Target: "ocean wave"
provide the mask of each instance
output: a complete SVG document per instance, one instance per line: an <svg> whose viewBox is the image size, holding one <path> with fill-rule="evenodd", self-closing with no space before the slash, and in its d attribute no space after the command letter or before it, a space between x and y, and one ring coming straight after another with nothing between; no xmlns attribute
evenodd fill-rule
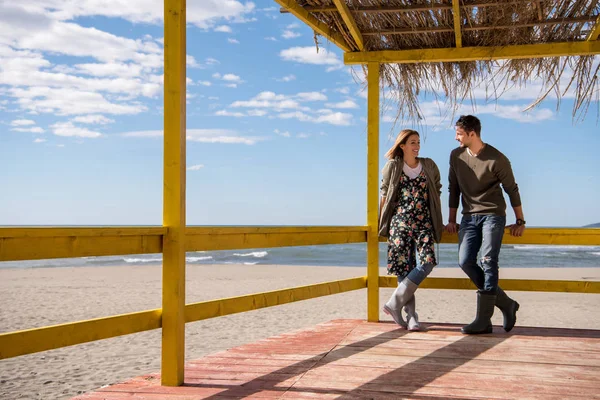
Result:
<svg viewBox="0 0 600 400"><path fill-rule="evenodd" d="M259 263L257 262L245 262L242 264L247 265L255 265Z"/></svg>
<svg viewBox="0 0 600 400"><path fill-rule="evenodd" d="M189 262L193 262L212 259L214 258L211 256L204 256L202 257L186 257L186 261Z"/></svg>
<svg viewBox="0 0 600 400"><path fill-rule="evenodd" d="M123 260L128 263L139 263L158 262L162 262L162 258L154 258L150 259L138 258L124 258Z"/></svg>
<svg viewBox="0 0 600 400"><path fill-rule="evenodd" d="M600 252L589 252L589 254L593 255L600 256Z"/></svg>
<svg viewBox="0 0 600 400"><path fill-rule="evenodd" d="M232 254L235 256L244 257L248 257L263 258L267 256L269 252L265 251L258 251L260 252L243 253L245 254L236 253Z"/></svg>
<svg viewBox="0 0 600 400"><path fill-rule="evenodd" d="M596 246L588 246L566 245L513 245L512 248L516 250L559 250L563 251L586 250L600 250L600 247Z"/></svg>

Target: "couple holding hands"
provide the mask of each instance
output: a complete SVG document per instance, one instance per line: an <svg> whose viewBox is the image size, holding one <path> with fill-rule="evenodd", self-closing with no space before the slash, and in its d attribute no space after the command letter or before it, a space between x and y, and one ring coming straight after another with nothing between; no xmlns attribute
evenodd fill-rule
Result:
<svg viewBox="0 0 600 400"><path fill-rule="evenodd" d="M506 223L506 205L500 184L507 194L516 217L516 223L509 226L511 235L521 236L526 229L519 192L508 158L497 149L481 140L481 122L476 116L466 115L459 118L456 123L456 139L460 145L450 153L449 182L449 213L448 224L444 226L441 211L441 186L439 169L433 160L419 157L420 143L419 132L412 130L402 130L391 148L386 154L387 162L382 171L379 229L379 235L388 238L387 271L398 277L398 286L382 309L401 327L414 331L420 330L414 294L418 287L437 264L434 244L440 242L443 231L459 234L459 265L477 287L477 311L475 320L461 329L464 334L483 334L492 332L491 318L497 306L504 315L503 328L507 333L514 327L519 304L508 296L498 285L499 270L498 259ZM456 222L459 199L462 200L462 219L459 226ZM406 321L402 314L403 308L407 316ZM479 263L477 257L481 249L481 258Z"/></svg>

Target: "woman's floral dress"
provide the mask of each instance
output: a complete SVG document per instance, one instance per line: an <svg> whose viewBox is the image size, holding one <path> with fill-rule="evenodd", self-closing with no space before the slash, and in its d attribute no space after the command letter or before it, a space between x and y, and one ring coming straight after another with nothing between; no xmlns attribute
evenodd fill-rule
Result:
<svg viewBox="0 0 600 400"><path fill-rule="evenodd" d="M437 265L434 249L434 236L428 203L427 179L423 169L416 178L410 179L403 171L401 176L398 190L397 207L391 220L388 241L388 262L387 269L388 273L403 278L416 266L415 246L421 265L428 263Z"/></svg>

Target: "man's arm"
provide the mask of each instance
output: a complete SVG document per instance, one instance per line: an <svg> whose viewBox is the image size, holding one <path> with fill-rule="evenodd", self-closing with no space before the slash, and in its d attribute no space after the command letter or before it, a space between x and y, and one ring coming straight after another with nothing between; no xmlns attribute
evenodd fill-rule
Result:
<svg viewBox="0 0 600 400"><path fill-rule="evenodd" d="M510 234L513 236L518 236L518 237L522 236L524 231L525 231L525 224L519 225L515 223L516 224L509 225L508 227L510 230ZM524 221L524 214L522 208L522 206L514 206L513 208L516 220L520 220L519 219Z"/></svg>
<svg viewBox="0 0 600 400"><path fill-rule="evenodd" d="M457 226L456 222L458 205L459 205L460 193L461 193L456 174L452 160L452 153L450 159L449 176L448 174L449 184L449 212L448 223L445 228L447 232L453 234L457 232Z"/></svg>
<svg viewBox="0 0 600 400"><path fill-rule="evenodd" d="M504 190L508 195L512 208L513 208L516 220L524 220L524 216L519 190L512 169L510 162L507 157L502 157L499 161L496 174L501 183ZM512 236L522 236L525 229L525 224L519 225L515 224L508 225L508 227Z"/></svg>

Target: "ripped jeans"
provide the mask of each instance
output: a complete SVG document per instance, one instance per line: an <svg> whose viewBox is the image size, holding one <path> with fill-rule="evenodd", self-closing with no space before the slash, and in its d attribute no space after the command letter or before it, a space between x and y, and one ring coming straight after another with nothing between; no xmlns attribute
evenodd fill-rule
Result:
<svg viewBox="0 0 600 400"><path fill-rule="evenodd" d="M506 222L506 216L488 215L464 215L461 221L459 229L459 266L469 277L479 290L492 293L496 293L498 288L499 270L498 263L500 250ZM481 264L478 264L477 255L481 249Z"/></svg>

